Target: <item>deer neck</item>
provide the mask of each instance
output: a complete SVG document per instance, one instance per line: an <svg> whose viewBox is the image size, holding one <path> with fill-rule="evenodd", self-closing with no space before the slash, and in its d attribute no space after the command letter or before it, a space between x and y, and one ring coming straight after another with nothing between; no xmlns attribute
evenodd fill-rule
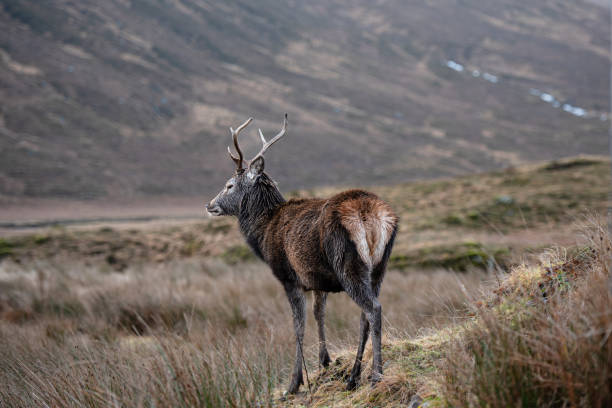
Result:
<svg viewBox="0 0 612 408"><path fill-rule="evenodd" d="M259 257L263 259L261 249L266 227L272 218L277 212L285 200L273 181L267 177L258 180L257 184L249 194L245 196L241 204L240 213L238 217L241 231L245 237L247 242Z"/></svg>

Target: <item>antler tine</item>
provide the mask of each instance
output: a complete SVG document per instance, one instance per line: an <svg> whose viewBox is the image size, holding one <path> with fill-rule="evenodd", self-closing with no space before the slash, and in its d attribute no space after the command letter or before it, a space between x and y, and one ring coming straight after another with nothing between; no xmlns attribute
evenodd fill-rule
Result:
<svg viewBox="0 0 612 408"><path fill-rule="evenodd" d="M278 140L285 135L288 123L287 118L287 114L285 114L284 119L283 126L280 132L275 136L268 142L265 138L261 130L262 129L258 129L261 140L262 140L263 146L259 153L249 161L252 162L264 154L267 149Z"/></svg>
<svg viewBox="0 0 612 408"><path fill-rule="evenodd" d="M249 118L241 125L235 130L230 126L230 130L232 137L234 146L239 156L240 157L235 157L232 153L230 148L228 145L228 152L231 158L235 163L237 167L237 170L241 170L243 162L243 155L238 143L237 137L240 132L249 124L250 124L253 119Z"/></svg>
<svg viewBox="0 0 612 408"><path fill-rule="evenodd" d="M238 169L240 169L242 166L242 158L240 157L238 158L233 155L231 151L230 146L227 146L228 153L230 157L235 163Z"/></svg>

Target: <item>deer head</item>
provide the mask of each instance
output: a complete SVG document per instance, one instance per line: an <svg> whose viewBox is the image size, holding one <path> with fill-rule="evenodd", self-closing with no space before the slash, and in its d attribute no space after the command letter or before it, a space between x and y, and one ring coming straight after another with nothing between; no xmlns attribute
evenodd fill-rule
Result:
<svg viewBox="0 0 612 408"><path fill-rule="evenodd" d="M226 182L224 187L214 199L206 205L206 209L209 214L214 216L231 215L237 216L240 210L240 206L243 199L248 194L264 173L264 154L269 147L285 135L287 126L287 113L285 116L283 126L280 132L268 142L259 128L259 134L263 144L261 150L250 160L246 164L244 168L245 161L237 139L239 133L252 122L251 117L235 130L230 127L230 131L235 149L239 157L233 155L230 147L228 145L228 152L230 157L234 162L236 166L235 174Z"/></svg>

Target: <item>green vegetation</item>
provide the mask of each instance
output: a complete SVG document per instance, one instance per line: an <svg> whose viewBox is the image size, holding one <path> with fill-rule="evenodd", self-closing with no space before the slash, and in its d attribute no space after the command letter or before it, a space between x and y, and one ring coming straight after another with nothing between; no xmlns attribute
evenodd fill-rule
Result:
<svg viewBox="0 0 612 408"><path fill-rule="evenodd" d="M181 256L193 256L197 254L202 248L204 244L203 240L197 238L191 234L189 234L185 237L183 237L184 245L181 249Z"/></svg>
<svg viewBox="0 0 612 408"><path fill-rule="evenodd" d="M350 355L341 356L330 369L321 371L315 379L316 386L311 397L295 397L291 403L341 407L364 406L404 406L414 400L425 402L431 407L509 407L575 406L580 407L609 406L612 402L612 340L609 335L612 328L612 298L609 293L609 283L612 278L609 261L612 255L611 242L604 227L594 225L590 232L592 238L588 247L572 249L572 256L549 253L541 265L524 265L515 269L482 295L470 301L468 308L455 311L458 322L420 336L388 342L384 348L384 358L387 363L384 380L372 390L366 384L353 393L343 392L343 381L351 367Z"/></svg>
<svg viewBox="0 0 612 408"><path fill-rule="evenodd" d="M489 247L480 243L472 242L460 242L455 244L432 246L407 253L408 254L393 254L390 259L389 267L399 269L414 268L441 268L459 271L465 271L471 267L483 269L492 269L507 266L508 257L511 252L506 248Z"/></svg>
<svg viewBox="0 0 612 408"><path fill-rule="evenodd" d="M301 394L281 400L294 352L292 317L283 292L266 265L256 261L233 222L224 218L146 228L62 228L1 239L0 288L0 359L6 369L0 371L0 406L102 406L291 406L334 407L405 406L418 399L432 407L463 406L609 406L612 350L608 334L612 331L608 260L612 255L610 241L601 227L578 231L573 224L584 208L605 209L609 163L591 159L584 163L547 169L547 164L461 178L375 188L400 213L401 225L381 294L385 319L383 349L385 376L373 389L367 382L372 354L366 348L361 385L354 392L346 392L344 383L354 360L358 312L346 295L329 295L326 324L333 364L324 371L317 366L316 321L308 318L304 351L312 392L305 383ZM578 246L545 250L562 239L572 244L585 235L589 239ZM303 196L332 194L336 189L295 193Z"/></svg>
<svg viewBox="0 0 612 408"><path fill-rule="evenodd" d="M225 221L215 221L217 220L206 223L202 228L204 232L214 234L218 233L224 235L228 233L232 228L232 223Z"/></svg>
<svg viewBox="0 0 612 408"><path fill-rule="evenodd" d="M575 158L567 160L555 160L543 167L544 170L551 171L564 170L579 167L586 166L590 166L598 164L597 160L586 158Z"/></svg>
<svg viewBox="0 0 612 408"><path fill-rule="evenodd" d="M42 245L48 243L51 239L51 237L47 235L46 235L37 234L33 236L33 241L35 245Z"/></svg>
<svg viewBox="0 0 612 408"><path fill-rule="evenodd" d="M588 208L600 212L605 210L608 197L610 170L609 161L586 157L570 159L530 166L448 180L426 181L372 189L392 205L400 217L400 226L391 260L391 267L400 269L445 268L461 271L471 268L487 269L491 266L507 267L512 261L511 252L524 252L552 244L546 237L535 241L521 236L532 231L564 231ZM230 264L255 261L255 257L245 245L234 221L227 219L207 219L200 222L148 231L114 229L106 227L93 231L52 230L18 238L5 238L0 244L0 256L10 256L16 260L71 257L86 258L93 262L109 263L113 268L123 270L130 263L140 263L152 260L161 262L179 258L215 256ZM329 196L340 189L292 191L291 195L296 197ZM490 238L499 241L500 235L507 236L498 244L486 244Z"/></svg>
<svg viewBox="0 0 612 408"><path fill-rule="evenodd" d="M17 241L12 240L8 240L0 238L0 260L3 258L10 256L14 254L14 250L18 245Z"/></svg>
<svg viewBox="0 0 612 408"><path fill-rule="evenodd" d="M251 249L244 245L236 245L228 248L221 256L224 261L231 265L243 262L247 262L255 260L256 258Z"/></svg>
<svg viewBox="0 0 612 408"><path fill-rule="evenodd" d="M593 250L565 260L557 259L549 267L518 270L499 287L487 306L478 308L473 325L445 351L441 394L450 406L466 406L477 400L481 406L504 407L512 405L529 406L609 406L612 400L612 341L608 335L612 326L612 305L608 287L611 278L608 260L612 254L609 239L600 231L601 242L593 242Z"/></svg>

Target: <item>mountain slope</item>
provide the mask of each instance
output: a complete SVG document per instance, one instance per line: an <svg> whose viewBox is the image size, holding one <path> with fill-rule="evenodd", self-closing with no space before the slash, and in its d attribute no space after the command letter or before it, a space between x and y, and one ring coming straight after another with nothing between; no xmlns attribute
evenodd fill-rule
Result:
<svg viewBox="0 0 612 408"><path fill-rule="evenodd" d="M368 2L270 2L183 0L139 0L107 2L31 1L3 0L0 21L4 34L0 41L0 195L52 196L85 198L116 195L197 194L214 191L233 170L224 150L229 140L228 126L235 126L249 116L256 117L255 125L271 135L280 125L284 111L289 113L290 135L269 154L268 169L283 185L298 188L325 184L394 182L417 178L447 176L581 153L600 153L607 148L607 121L599 120L599 113L607 111L609 50L607 12L590 2L500 0L485 3L474 1L412 3L384 0L373 6ZM531 87L552 94L561 102L581 107L594 114L592 118L575 117L529 93ZM470 70L486 71L500 79L495 83L444 66L450 59ZM250 153L259 147L252 128L242 142Z"/></svg>

